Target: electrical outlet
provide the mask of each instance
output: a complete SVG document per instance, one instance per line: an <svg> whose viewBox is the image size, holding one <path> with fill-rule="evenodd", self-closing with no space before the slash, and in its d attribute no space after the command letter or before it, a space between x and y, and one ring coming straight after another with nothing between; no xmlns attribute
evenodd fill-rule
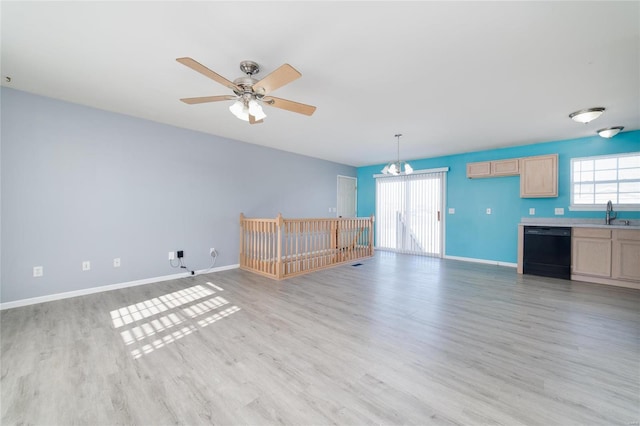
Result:
<svg viewBox="0 0 640 426"><path fill-rule="evenodd" d="M535 208L529 208L529 215L535 215Z"/></svg>
<svg viewBox="0 0 640 426"><path fill-rule="evenodd" d="M217 256L217 252L215 248L210 248L210 255L212 256L216 255L214 256Z"/></svg>
<svg viewBox="0 0 640 426"><path fill-rule="evenodd" d="M184 251L182 250L178 250L177 253L177 257L179 258L183 258L184 256Z"/></svg>
<svg viewBox="0 0 640 426"><path fill-rule="evenodd" d="M41 266L36 266L34 267L33 268L33 277L42 277L43 275L43 267Z"/></svg>
<svg viewBox="0 0 640 426"><path fill-rule="evenodd" d="M82 271L89 271L91 269L91 265L90 261L83 261L82 264Z"/></svg>
<svg viewBox="0 0 640 426"><path fill-rule="evenodd" d="M121 265L121 259L119 258L114 258L113 261L113 267L115 268L119 268Z"/></svg>
<svg viewBox="0 0 640 426"><path fill-rule="evenodd" d="M449 214L455 214L455 208L449 208L448 211Z"/></svg>
<svg viewBox="0 0 640 426"><path fill-rule="evenodd" d="M564 208L555 208L555 215L564 215Z"/></svg>
<svg viewBox="0 0 640 426"><path fill-rule="evenodd" d="M175 258L175 252L171 251L172 252L168 252L168 260L174 260Z"/></svg>

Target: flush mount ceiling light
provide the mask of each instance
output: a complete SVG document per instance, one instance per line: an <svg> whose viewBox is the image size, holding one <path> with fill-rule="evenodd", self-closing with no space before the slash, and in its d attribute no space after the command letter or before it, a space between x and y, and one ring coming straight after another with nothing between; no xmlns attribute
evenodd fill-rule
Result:
<svg viewBox="0 0 640 426"><path fill-rule="evenodd" d="M605 107L596 107L594 108L590 108L577 111L570 114L568 117L577 122L586 123L585 124L599 117L605 111Z"/></svg>
<svg viewBox="0 0 640 426"><path fill-rule="evenodd" d="M616 126L614 127L604 128L597 131L598 135L604 138L611 138L618 134L618 133L624 129L624 127L622 126Z"/></svg>
<svg viewBox="0 0 640 426"><path fill-rule="evenodd" d="M388 163L381 172L384 174L398 175L402 173L406 174L410 174L413 172L413 168L405 161L401 161L400 159L399 144L399 140L402 134L397 134L393 136L397 138L397 151L398 157L397 161Z"/></svg>

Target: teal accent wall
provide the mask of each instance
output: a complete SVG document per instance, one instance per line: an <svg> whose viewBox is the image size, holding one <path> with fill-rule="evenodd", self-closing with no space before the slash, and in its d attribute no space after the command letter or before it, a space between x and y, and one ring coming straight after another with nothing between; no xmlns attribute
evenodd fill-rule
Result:
<svg viewBox="0 0 640 426"><path fill-rule="evenodd" d="M445 255L513 263L517 262L517 225L523 217L529 217L529 208L535 208L537 218L563 217L570 218L604 218L604 212L586 212L570 211L570 158L640 151L640 131L631 131L619 134L611 139L604 139L598 136L476 152L409 161L415 170L448 167L446 205L444 213L446 221ZM550 154L559 153L559 194L558 198L522 199L519 195L519 176L478 179L466 179L466 163ZM369 216L375 213L375 183L374 174L379 174L384 164L358 168L358 216ZM623 211L617 216L621 219L640 219L640 211ZM554 216L554 210L557 206L565 209L565 216ZM455 208L455 214L447 214L450 207ZM487 207L492 209L492 215L485 214Z"/></svg>

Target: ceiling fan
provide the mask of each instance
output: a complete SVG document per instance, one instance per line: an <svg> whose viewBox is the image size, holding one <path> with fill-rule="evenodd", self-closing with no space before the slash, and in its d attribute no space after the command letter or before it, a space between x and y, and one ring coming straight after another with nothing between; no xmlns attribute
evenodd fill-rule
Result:
<svg viewBox="0 0 640 426"><path fill-rule="evenodd" d="M229 109L237 117L242 120L247 121L251 124L262 123L266 115L262 110L261 104L265 104L270 106L310 116L314 113L316 107L268 95L273 91L301 77L301 73L288 64L284 64L261 80L258 80L252 77L260 71L259 64L252 61L241 61L240 66L241 71L247 76L237 78L232 82L223 77L191 58L184 57L175 59L182 64L221 84L233 91L234 95L223 95L188 98L179 99L183 102L190 105L194 104L232 100L236 101Z"/></svg>

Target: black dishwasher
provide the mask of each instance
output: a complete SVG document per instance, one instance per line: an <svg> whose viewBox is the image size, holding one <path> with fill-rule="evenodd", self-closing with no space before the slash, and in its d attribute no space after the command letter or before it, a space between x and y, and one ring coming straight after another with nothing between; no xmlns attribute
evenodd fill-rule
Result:
<svg viewBox="0 0 640 426"><path fill-rule="evenodd" d="M550 277L565 279L570 279L571 273L571 227L564 227L524 226L523 255L523 274L529 274Z"/></svg>

